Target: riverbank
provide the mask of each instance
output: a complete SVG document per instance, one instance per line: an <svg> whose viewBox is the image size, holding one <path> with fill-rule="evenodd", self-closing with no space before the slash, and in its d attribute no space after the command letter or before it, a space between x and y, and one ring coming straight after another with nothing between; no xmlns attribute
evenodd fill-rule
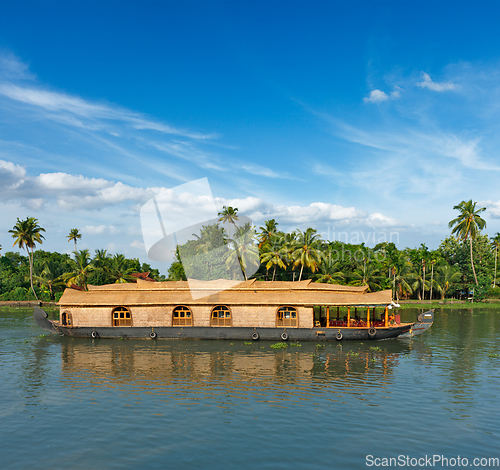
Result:
<svg viewBox="0 0 500 470"><path fill-rule="evenodd" d="M449 299L444 300L431 300L433 301L425 300L426 301L419 300L399 300L400 309L417 308L425 308L429 309L434 308L451 308L449 309L458 308L499 308L500 306L500 299L486 299L481 301L473 302L463 300Z"/></svg>
<svg viewBox="0 0 500 470"><path fill-rule="evenodd" d="M58 305L57 302L52 302L32 301L0 301L0 307L15 307L28 308L37 306L38 307L55 307Z"/></svg>

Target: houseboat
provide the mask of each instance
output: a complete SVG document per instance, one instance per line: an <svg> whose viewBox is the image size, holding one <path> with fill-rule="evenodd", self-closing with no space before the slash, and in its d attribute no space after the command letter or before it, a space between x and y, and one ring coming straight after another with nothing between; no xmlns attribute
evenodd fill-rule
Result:
<svg viewBox="0 0 500 470"><path fill-rule="evenodd" d="M36 308L34 316L38 325L52 332L75 337L108 338L201 339L308 341L371 340L410 336L423 333L431 326L434 318L432 311L421 314L415 323L400 323L398 315L392 315L392 290L369 293L367 286L358 287L316 283L307 280L296 282L250 280L238 283L227 281L181 281L151 282L139 278L135 283L89 286L87 291L67 287L59 302L60 312L59 321L51 321L43 310Z"/></svg>

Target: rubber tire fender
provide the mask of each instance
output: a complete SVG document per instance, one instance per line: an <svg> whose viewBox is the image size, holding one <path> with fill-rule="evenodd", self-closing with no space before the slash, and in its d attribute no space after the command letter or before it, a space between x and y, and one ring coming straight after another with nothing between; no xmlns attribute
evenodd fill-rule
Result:
<svg viewBox="0 0 500 470"><path fill-rule="evenodd" d="M337 341L341 341L343 338L343 333L340 331L338 331L336 335L336 339Z"/></svg>
<svg viewBox="0 0 500 470"><path fill-rule="evenodd" d="M259 340L259 334L256 332L255 331L252 335L252 340L255 341Z"/></svg>
<svg viewBox="0 0 500 470"><path fill-rule="evenodd" d="M369 340L370 339L375 339L377 335L377 330L373 327L371 327L368 331Z"/></svg>
<svg viewBox="0 0 500 470"><path fill-rule="evenodd" d="M94 339L99 338L99 337L98 333L94 330L93 332L92 330L91 337Z"/></svg>
<svg viewBox="0 0 500 470"><path fill-rule="evenodd" d="M281 333L280 337L282 341L287 341L289 337L289 336L287 332L282 332L284 333Z"/></svg>
<svg viewBox="0 0 500 470"><path fill-rule="evenodd" d="M152 339L156 339L158 336L156 332L152 331L149 335L150 338Z"/></svg>

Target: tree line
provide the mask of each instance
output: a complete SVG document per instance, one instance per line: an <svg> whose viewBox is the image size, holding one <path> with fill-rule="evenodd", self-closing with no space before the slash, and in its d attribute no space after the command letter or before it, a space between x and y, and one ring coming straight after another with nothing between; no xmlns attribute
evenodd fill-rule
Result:
<svg viewBox="0 0 500 470"><path fill-rule="evenodd" d="M323 240L314 228L289 232L281 231L275 218L268 220L256 231L248 224L238 227L238 209L226 205L219 214L219 223L203 226L191 241L177 247L175 260L168 270L168 280L186 280L186 273L195 270L204 279L217 279L240 269L244 276L265 280L299 281L309 279L318 282L367 287L371 292L390 288L396 300L413 298L420 300L474 295L475 300L487 297L500 297L497 281L498 250L500 246L500 232L491 238L481 232L487 227L481 215L485 208L478 208L472 200L462 202L454 207L459 213L449 224L451 232L435 250L430 250L423 244L416 248L398 249L394 243L382 242L371 248L365 245ZM14 246L26 251L27 257L11 251L0 257L0 300L25 300L35 298L46 300L57 300L68 285L86 289L88 284L97 285L135 280L133 273L150 272L150 277L156 280L165 280L163 276L149 265L119 254L110 255L104 250L96 250L93 257L85 250L77 250L77 242L82 236L78 229L72 229L66 238L76 246L73 255L45 252L34 248L43 243L45 231L32 216L23 221L19 220L9 232L14 239Z"/></svg>
<svg viewBox="0 0 500 470"><path fill-rule="evenodd" d="M148 264L140 263L139 259L128 259L122 254L108 254L106 250L95 250L94 256L90 256L89 249L77 250L77 242L82 236L78 229L72 229L67 237L69 242L73 241L75 248L73 255L35 250L35 246L43 244L45 228L40 227L37 218L29 217L25 220L18 220L10 232L15 241L13 246L26 251L26 257L16 252L8 252L0 257L0 300L12 300L16 301L29 300L57 301L66 287L75 286L86 290L88 285L100 285L136 281L135 273L149 273L149 277L156 280L165 280L158 270L154 269Z"/></svg>

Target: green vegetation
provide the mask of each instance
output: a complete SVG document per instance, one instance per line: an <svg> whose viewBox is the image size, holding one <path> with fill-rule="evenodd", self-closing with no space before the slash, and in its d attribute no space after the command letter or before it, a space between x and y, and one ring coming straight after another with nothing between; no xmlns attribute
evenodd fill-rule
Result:
<svg viewBox="0 0 500 470"><path fill-rule="evenodd" d="M107 255L105 250L97 250L93 259L87 250L75 251L72 257L67 254L34 250L35 246L42 243L44 229L39 226L37 219L29 217L22 222L18 219L13 229L9 231L14 239L14 245L26 250L28 257L14 252L8 252L0 257L0 301L22 301L29 300L58 301L65 287L73 285L84 288L89 284L100 285L118 282L128 282L135 279L130 273L149 272L149 277L158 280L163 280L164 276L147 264L140 264L139 259L128 259L119 254L112 256ZM77 229L73 229L68 237L69 241L75 241L81 237Z"/></svg>
<svg viewBox="0 0 500 470"><path fill-rule="evenodd" d="M364 245L322 240L316 229L310 228L289 232L281 231L275 219L267 220L253 239L250 224L238 228L238 209L225 206L219 214L219 222L212 225L203 226L194 239L178 246L175 261L168 270L168 280L186 280L186 273L195 270L203 280L225 278L227 271L236 272L240 267L246 279L248 272L258 270L252 277L262 280L296 281L311 279L315 282L365 286L371 291L391 289L395 300L420 301L419 305L433 306L436 299L446 307L451 299L500 299L500 288L497 281L498 250L500 246L500 233L491 238L481 232L487 227L481 216L485 209L476 207L476 203L471 200L462 202L454 207L459 215L448 223L452 231L435 250L430 250L423 244L416 248L398 249L393 242L382 242L371 248ZM96 250L93 258L88 250L77 250L77 242L82 236L78 229L72 229L66 239L76 245L73 255L35 251L36 245L42 243L45 231L33 216L23 221L18 219L10 233L14 239L14 246L25 249L27 257L11 251L0 257L0 300L58 300L65 287L72 285L86 289L88 285L130 282L135 280L134 273L150 272L149 276L159 281L165 278L157 271L135 259L128 259L122 254L109 255L105 250ZM220 223L227 224L227 231Z"/></svg>
<svg viewBox="0 0 500 470"><path fill-rule="evenodd" d="M288 346L288 344L283 342L279 342L279 343L272 344L270 347L273 349L286 349Z"/></svg>

